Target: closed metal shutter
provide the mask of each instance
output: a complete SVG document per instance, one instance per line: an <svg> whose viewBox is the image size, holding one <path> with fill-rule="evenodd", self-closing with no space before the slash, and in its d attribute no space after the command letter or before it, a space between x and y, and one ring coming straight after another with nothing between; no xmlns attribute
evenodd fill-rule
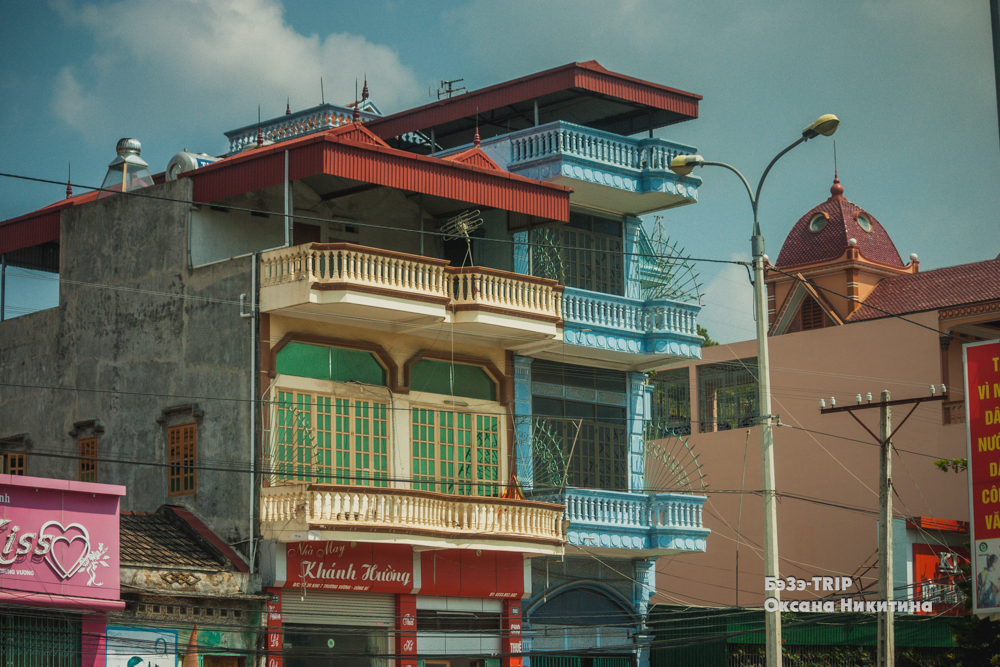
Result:
<svg viewBox="0 0 1000 667"><path fill-rule="evenodd" d="M282 622L292 624L312 624L338 626L384 627L393 629L395 625L395 594L345 593L322 591L306 591L304 597L300 590L284 590L282 597Z"/></svg>

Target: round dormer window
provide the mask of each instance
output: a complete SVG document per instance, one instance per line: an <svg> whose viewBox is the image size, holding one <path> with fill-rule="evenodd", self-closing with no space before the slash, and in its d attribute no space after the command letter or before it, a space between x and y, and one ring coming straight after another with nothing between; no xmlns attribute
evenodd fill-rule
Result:
<svg viewBox="0 0 1000 667"><path fill-rule="evenodd" d="M810 232L815 233L820 232L825 226L827 222L827 217L821 214L817 214L811 218L808 228Z"/></svg>
<svg viewBox="0 0 1000 667"><path fill-rule="evenodd" d="M866 232L870 233L872 228L870 221L864 214L859 214L856 219L859 226Z"/></svg>

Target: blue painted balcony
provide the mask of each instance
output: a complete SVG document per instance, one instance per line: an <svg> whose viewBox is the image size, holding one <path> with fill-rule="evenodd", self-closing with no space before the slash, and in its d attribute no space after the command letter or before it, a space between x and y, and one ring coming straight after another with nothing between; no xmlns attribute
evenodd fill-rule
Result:
<svg viewBox="0 0 1000 667"><path fill-rule="evenodd" d="M569 522L566 536L567 542L597 556L622 557L622 550L627 550L629 559L654 558L688 552L705 552L707 537L711 531L703 526L702 509L706 497L672 493L646 494L590 489L571 488L561 492L539 491L530 495L532 500L565 505L564 520Z"/></svg>
<svg viewBox="0 0 1000 667"><path fill-rule="evenodd" d="M696 318L701 306L663 298L642 300L567 287L563 295L562 308L565 348L559 352L567 357L597 358L639 371L660 367L674 361L700 358L702 338L698 335Z"/></svg>
<svg viewBox="0 0 1000 667"><path fill-rule="evenodd" d="M696 202L701 179L694 177L679 177L667 168L671 159L677 155L695 153L695 148L655 138L634 139L562 121L557 121L482 141L481 148L502 168L520 175L572 187L574 191L570 201L574 204L619 215L640 215Z"/></svg>

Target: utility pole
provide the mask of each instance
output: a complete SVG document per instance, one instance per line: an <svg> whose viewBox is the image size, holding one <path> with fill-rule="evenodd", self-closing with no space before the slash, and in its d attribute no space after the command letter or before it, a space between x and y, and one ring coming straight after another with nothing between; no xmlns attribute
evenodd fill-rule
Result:
<svg viewBox="0 0 1000 667"><path fill-rule="evenodd" d="M892 607L888 602L894 600L893 573L892 502L891 457L892 444L890 439L892 434L891 419L890 392L884 389L881 393L880 410L880 501L879 524L879 558L880 562L878 587L879 601L886 601L886 612L878 614L878 667L894 667L894 619Z"/></svg>
<svg viewBox="0 0 1000 667"><path fill-rule="evenodd" d="M826 408L824 399L820 401L821 414L848 412L878 443L880 450L879 566L878 601L886 603L886 611L878 613L878 667L894 667L894 617L891 603L894 599L893 568L891 450L892 442L891 405L913 405L899 425L900 429L922 402L948 400L946 385L940 385L941 394L936 396L936 386L930 385L930 396L920 398L892 400L889 390L882 390L879 403L871 404L871 393L867 394L867 403L863 404L861 394L856 397L857 405ZM880 427L878 437L855 415L855 411L878 408L880 412ZM831 397L831 406L835 406L835 399Z"/></svg>

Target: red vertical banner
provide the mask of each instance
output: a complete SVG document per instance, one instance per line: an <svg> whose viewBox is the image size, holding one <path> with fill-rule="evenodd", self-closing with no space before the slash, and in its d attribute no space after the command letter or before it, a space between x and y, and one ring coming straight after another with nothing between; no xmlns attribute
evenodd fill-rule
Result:
<svg viewBox="0 0 1000 667"><path fill-rule="evenodd" d="M417 667L417 619L416 596L409 594L396 594L396 652L399 657L397 661L397 667Z"/></svg>
<svg viewBox="0 0 1000 667"><path fill-rule="evenodd" d="M974 613L982 615L1000 613L1000 341L966 344L963 349L964 370L971 524L973 551L972 574Z"/></svg>
<svg viewBox="0 0 1000 667"><path fill-rule="evenodd" d="M266 667L283 667L283 637L281 607L281 589L270 588L265 590L273 597L267 603L266 663Z"/></svg>
<svg viewBox="0 0 1000 667"><path fill-rule="evenodd" d="M519 655L523 652L522 627L521 613L522 599L508 599L503 601L502 627L503 635L502 653L506 655L501 660L501 667L522 667L523 658Z"/></svg>

